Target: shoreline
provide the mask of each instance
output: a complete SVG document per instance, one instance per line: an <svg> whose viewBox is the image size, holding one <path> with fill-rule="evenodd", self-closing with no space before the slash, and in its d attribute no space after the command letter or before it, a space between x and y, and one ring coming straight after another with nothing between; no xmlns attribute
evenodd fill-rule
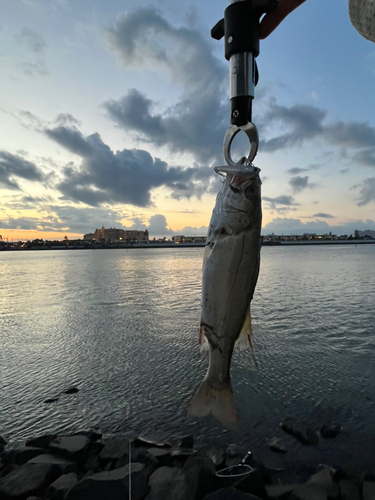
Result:
<svg viewBox="0 0 375 500"><path fill-rule="evenodd" d="M129 250L139 249L172 248L203 248L207 245L204 243L181 243L177 244L173 243L158 244L150 243L148 244L118 245L107 245L91 247L74 245L58 246L38 246L27 248L0 248L0 252L17 251L17 252L30 251L43 251L50 250L54 251L59 250L104 250L108 249L112 250L116 249ZM262 243L262 247L277 246L311 246L344 245L368 245L375 244L375 240L335 240L331 241L327 240L328 241L285 241L271 242L267 241Z"/></svg>
<svg viewBox="0 0 375 500"><path fill-rule="evenodd" d="M24 444L9 443L0 436L0 500L38 500L42 498L64 500L156 500L162 499L171 500L267 500L272 499L289 500L304 500L308 498L335 499L371 499L375 493L375 477L373 473L355 465L340 467L330 464L300 462L291 463L284 459L288 453L281 439L274 438L268 445L276 460L270 464L253 456L243 443L227 445L226 449L211 447L196 449L193 436L173 437L170 441L161 443L148 438L140 437L130 439L123 435L103 434L98 427L66 435L48 434L27 439ZM290 418L283 421L281 428L308 447L316 444L317 436L328 438L321 431L313 436L308 428ZM227 469L240 475L229 477L222 469ZM328 431L334 431L333 426L327 426ZM244 460L245 466L237 466ZM330 437L335 438L335 431Z"/></svg>

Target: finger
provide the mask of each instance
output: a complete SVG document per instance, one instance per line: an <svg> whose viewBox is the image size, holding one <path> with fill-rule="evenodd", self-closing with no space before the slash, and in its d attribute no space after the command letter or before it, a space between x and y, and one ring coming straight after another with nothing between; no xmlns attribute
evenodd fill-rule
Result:
<svg viewBox="0 0 375 500"><path fill-rule="evenodd" d="M260 39L264 39L269 36L284 19L288 15L306 0L279 0L277 10L273 12L266 14L262 20L260 24Z"/></svg>

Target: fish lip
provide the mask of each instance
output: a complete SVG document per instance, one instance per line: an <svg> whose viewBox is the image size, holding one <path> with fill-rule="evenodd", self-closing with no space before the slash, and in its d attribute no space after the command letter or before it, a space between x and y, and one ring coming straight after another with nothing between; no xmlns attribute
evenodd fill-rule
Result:
<svg viewBox="0 0 375 500"><path fill-rule="evenodd" d="M234 207L230 207L230 209L224 209L223 212L235 212L248 213L248 211L239 209Z"/></svg>

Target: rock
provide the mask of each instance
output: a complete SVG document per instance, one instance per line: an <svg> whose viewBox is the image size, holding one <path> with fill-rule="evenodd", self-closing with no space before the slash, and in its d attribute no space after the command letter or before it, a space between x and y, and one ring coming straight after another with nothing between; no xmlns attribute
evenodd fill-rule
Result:
<svg viewBox="0 0 375 500"><path fill-rule="evenodd" d="M225 460L224 451L214 447L211 447L207 449L206 453L207 455L212 461L217 468L222 467L224 466Z"/></svg>
<svg viewBox="0 0 375 500"><path fill-rule="evenodd" d="M216 491L205 496L203 500L261 500L259 497L240 491L234 488L228 487L230 488L223 488Z"/></svg>
<svg viewBox="0 0 375 500"><path fill-rule="evenodd" d="M11 472L17 467L12 464L9 464L2 468L2 469L0 473L0 478L2 478L9 474Z"/></svg>
<svg viewBox="0 0 375 500"><path fill-rule="evenodd" d="M323 438L330 438L330 439L334 438L338 435L341 430L341 425L339 424L334 424L330 425L323 425L320 430L320 433Z"/></svg>
<svg viewBox="0 0 375 500"><path fill-rule="evenodd" d="M48 446L53 440L57 438L57 434L47 434L42 436L30 438L31 439L26 440L26 446L28 447L45 448L43 449L48 448Z"/></svg>
<svg viewBox="0 0 375 500"><path fill-rule="evenodd" d="M110 439L104 446L99 455L99 460L103 468L107 466L113 468L120 459L127 458L127 461L129 461L129 440L125 438L120 437Z"/></svg>
<svg viewBox="0 0 375 500"><path fill-rule="evenodd" d="M68 390L63 391L63 393L68 395L71 394L75 394L79 392L79 389L77 387L73 386L67 389Z"/></svg>
<svg viewBox="0 0 375 500"><path fill-rule="evenodd" d="M153 456L158 462L159 466L171 466L172 464L171 449L153 448L148 448L148 450L149 454Z"/></svg>
<svg viewBox="0 0 375 500"><path fill-rule="evenodd" d="M216 475L216 469L214 463L209 458L197 457L190 457L184 464L182 469L186 476L187 482L195 499L200 500L209 493L220 487L220 480Z"/></svg>
<svg viewBox="0 0 375 500"><path fill-rule="evenodd" d="M142 437L138 437L132 443L134 447L155 448L170 448L173 446L169 443L163 443L155 442L151 440Z"/></svg>
<svg viewBox="0 0 375 500"><path fill-rule="evenodd" d="M318 442L318 436L316 432L311 428L300 422L299 422L292 418L285 418L280 424L281 428L287 433L293 436L301 442L306 445L316 445Z"/></svg>
<svg viewBox="0 0 375 500"><path fill-rule="evenodd" d="M87 431L80 431L73 434L73 436L80 435L82 435L87 437L92 441L97 441L101 439L102 437L102 433L101 433L96 429L95 428Z"/></svg>
<svg viewBox="0 0 375 500"><path fill-rule="evenodd" d="M82 480L70 489L64 500L129 500L129 464L127 466L107 472L101 472L92 475ZM143 500L148 491L147 482L147 475L144 464L136 463L131 463L131 500Z"/></svg>
<svg viewBox="0 0 375 500"><path fill-rule="evenodd" d="M259 469L253 469L250 473L243 478L236 481L233 485L238 489L246 493L249 493L256 496L263 498L267 498L267 494L261 472Z"/></svg>
<svg viewBox="0 0 375 500"><path fill-rule="evenodd" d="M31 496L26 499L28 500L45 500L41 497L37 496Z"/></svg>
<svg viewBox="0 0 375 500"><path fill-rule="evenodd" d="M78 479L76 473L70 473L61 476L48 487L45 494L48 499L53 500L63 500L68 492L74 485L78 483Z"/></svg>
<svg viewBox="0 0 375 500"><path fill-rule="evenodd" d="M17 465L22 465L29 461L31 459L37 456L45 453L45 450L41 448L30 447L26 447L14 453L13 463Z"/></svg>
<svg viewBox="0 0 375 500"><path fill-rule="evenodd" d="M359 489L354 483L346 479L342 479L339 483L340 495L340 499L343 500L361 500L361 497Z"/></svg>
<svg viewBox="0 0 375 500"><path fill-rule="evenodd" d="M51 454L43 454L45 455L40 455L28 461L26 465L29 464L35 464L52 465L56 467L59 471L59 475L68 473L72 472L76 472L77 468L77 464L70 460Z"/></svg>
<svg viewBox="0 0 375 500"><path fill-rule="evenodd" d="M268 445L272 451L273 451L277 453L285 453L288 451L283 441L279 438L274 437L268 441Z"/></svg>
<svg viewBox="0 0 375 500"><path fill-rule="evenodd" d="M194 500L194 496L186 477L185 472L178 468L161 466L149 477L149 485L151 489L150 493L147 495L146 500Z"/></svg>
<svg viewBox="0 0 375 500"><path fill-rule="evenodd" d="M3 445L4 446L8 444L6 440L0 435L0 445Z"/></svg>
<svg viewBox="0 0 375 500"><path fill-rule="evenodd" d="M190 434L179 439L179 447L184 448L192 449L194 445L194 438Z"/></svg>
<svg viewBox="0 0 375 500"><path fill-rule="evenodd" d="M57 401L60 399L57 397L55 398L50 398L43 401L43 403L52 403Z"/></svg>
<svg viewBox="0 0 375 500"><path fill-rule="evenodd" d="M362 492L363 500L375 500L375 482L372 482L366 481L363 483Z"/></svg>
<svg viewBox="0 0 375 500"><path fill-rule="evenodd" d="M88 437L80 435L74 436L58 437L49 444L49 449L54 453L72 460L81 461L84 459L89 449L90 441Z"/></svg>
<svg viewBox="0 0 375 500"><path fill-rule="evenodd" d="M50 464L25 464L9 473L9 474L0 480L0 498L16 500L25 500L32 495L43 495L45 488L58 477L58 473L55 467Z"/></svg>
<svg viewBox="0 0 375 500"><path fill-rule="evenodd" d="M280 484L277 484L273 485L268 485L266 486L267 498L270 500L283 500L289 498L291 493L298 485L294 484L286 485Z"/></svg>
<svg viewBox="0 0 375 500"><path fill-rule="evenodd" d="M298 486L293 490L291 498L293 500L335 500L339 498L339 485L333 481L331 474L328 470L323 470L312 476L305 484Z"/></svg>
<svg viewBox="0 0 375 500"><path fill-rule="evenodd" d="M189 458L197 455L197 450L189 449L178 448L178 449L171 450L171 452L172 464L177 466L182 467L183 465L187 460Z"/></svg>

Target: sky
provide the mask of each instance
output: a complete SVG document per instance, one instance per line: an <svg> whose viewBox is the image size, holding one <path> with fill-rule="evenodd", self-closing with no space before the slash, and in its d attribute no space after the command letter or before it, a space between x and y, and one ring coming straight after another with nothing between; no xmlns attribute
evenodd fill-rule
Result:
<svg viewBox="0 0 375 500"><path fill-rule="evenodd" d="M179 235L205 235L217 194L222 184L212 168L225 164L222 152L223 137L229 125L229 79L222 41L211 40L210 32L228 5L227 0L160 0L156 2L141 0L0 0L0 235L5 239L56 239L80 237L100 227L148 229L151 237ZM260 144L254 164L262 170L263 235L315 233L351 234L356 230L375 229L375 44L363 39L351 25L345 0L308 0L261 43L258 64L260 76L253 105L253 120L259 130ZM249 150L245 138L236 138L232 155L239 158Z"/></svg>

